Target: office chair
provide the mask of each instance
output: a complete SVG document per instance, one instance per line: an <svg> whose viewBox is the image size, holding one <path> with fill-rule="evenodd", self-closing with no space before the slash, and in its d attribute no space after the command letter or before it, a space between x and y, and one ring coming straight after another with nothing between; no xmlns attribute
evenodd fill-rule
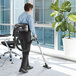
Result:
<svg viewBox="0 0 76 76"><path fill-rule="evenodd" d="M26 31L27 33L28 29L28 26L27 28L28 24L16 24L14 28L13 33L14 38L13 41L2 41L1 43L8 48L9 51L8 51L3 54L4 57L7 53L8 55L9 53L10 61L12 61L12 54L15 54L15 56L20 56L20 55L12 51L12 49L16 48L15 47L16 45L18 49L20 50L20 49L17 45L20 45L19 41L16 42L15 38L17 38L18 41L19 37L19 31ZM3 35L5 37L10 35ZM19 58L22 59L22 57ZM0 56L0 58L1 58L1 57Z"/></svg>
<svg viewBox="0 0 76 76"><path fill-rule="evenodd" d="M0 56L0 60L1 58L1 56L6 56L4 55L9 54L10 61L12 61L12 53L13 54L16 56L20 56L20 55L12 51L12 49L15 49L15 45L14 40L10 41L4 41L0 42L3 43L1 44L7 47L8 49L8 51L4 53L4 54ZM10 35L5 34L7 35L0 35L0 37L6 37L11 35L9 34ZM22 57L19 58L22 59ZM13 63L14 62L12 62L12 63Z"/></svg>

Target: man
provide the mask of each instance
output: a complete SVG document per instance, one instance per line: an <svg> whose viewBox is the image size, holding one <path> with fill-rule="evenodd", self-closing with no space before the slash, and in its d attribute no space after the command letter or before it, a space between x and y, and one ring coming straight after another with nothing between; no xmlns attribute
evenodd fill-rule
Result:
<svg viewBox="0 0 76 76"><path fill-rule="evenodd" d="M26 3L24 6L24 12L19 16L18 21L19 24L26 24L24 23L28 24L29 28L29 31L27 32L24 31L19 33L20 37L20 40L23 51L22 52L23 57L21 65L19 72L27 73L28 71L29 70L33 68L33 67L29 65L28 54L29 56L30 47L31 43L30 45L29 43L31 39L31 31L32 33L34 38L36 39L37 38L34 25L34 21L31 15L29 14L32 13L33 5L29 3Z"/></svg>

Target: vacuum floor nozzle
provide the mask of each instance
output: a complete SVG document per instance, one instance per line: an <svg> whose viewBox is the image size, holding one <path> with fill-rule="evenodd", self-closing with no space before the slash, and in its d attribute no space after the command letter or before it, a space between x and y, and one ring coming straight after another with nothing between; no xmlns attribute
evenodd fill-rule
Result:
<svg viewBox="0 0 76 76"><path fill-rule="evenodd" d="M42 67L49 69L51 69L51 67L50 67L45 63L46 64Z"/></svg>

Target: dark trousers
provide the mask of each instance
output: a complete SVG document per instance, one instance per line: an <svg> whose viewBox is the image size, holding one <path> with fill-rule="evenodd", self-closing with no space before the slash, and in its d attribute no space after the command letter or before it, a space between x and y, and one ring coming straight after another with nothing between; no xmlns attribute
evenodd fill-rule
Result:
<svg viewBox="0 0 76 76"><path fill-rule="evenodd" d="M22 52L23 57L21 65L21 68L26 69L27 69L27 68L29 65L29 52Z"/></svg>
<svg viewBox="0 0 76 76"><path fill-rule="evenodd" d="M21 68L27 69L27 68L29 65L29 56L30 48L31 42L30 44L31 38L31 32L25 33L27 32L20 32L19 35L21 46L23 51L22 52L23 57L21 65Z"/></svg>

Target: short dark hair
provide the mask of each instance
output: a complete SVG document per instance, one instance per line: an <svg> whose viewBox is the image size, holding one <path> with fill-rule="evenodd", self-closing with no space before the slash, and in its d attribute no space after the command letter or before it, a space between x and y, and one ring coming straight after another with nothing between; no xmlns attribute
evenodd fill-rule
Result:
<svg viewBox="0 0 76 76"><path fill-rule="evenodd" d="M29 3L26 3L24 6L24 10L27 11L28 11L33 8L33 5Z"/></svg>

